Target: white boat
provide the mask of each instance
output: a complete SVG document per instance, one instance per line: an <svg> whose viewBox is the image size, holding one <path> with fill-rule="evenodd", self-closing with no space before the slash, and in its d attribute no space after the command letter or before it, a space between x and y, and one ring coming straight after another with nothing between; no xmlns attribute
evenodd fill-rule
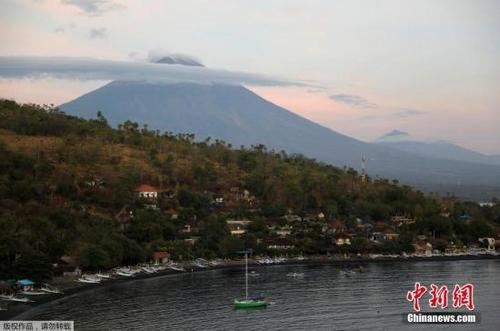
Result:
<svg viewBox="0 0 500 331"><path fill-rule="evenodd" d="M82 276L76 281L83 283L95 284L99 284L101 281L101 279L97 277L91 276Z"/></svg>
<svg viewBox="0 0 500 331"><path fill-rule="evenodd" d="M149 267L141 267L142 271L146 272L148 274L152 274L156 272L155 270Z"/></svg>
<svg viewBox="0 0 500 331"><path fill-rule="evenodd" d="M274 260L270 258L263 258L256 261L260 264L265 264L263 265L272 264L274 263Z"/></svg>
<svg viewBox="0 0 500 331"><path fill-rule="evenodd" d="M300 273L292 272L290 273L289 274L288 272L287 277L296 278L302 278L304 277L304 273Z"/></svg>
<svg viewBox="0 0 500 331"><path fill-rule="evenodd" d="M195 261L192 262L192 265L200 268L207 268L207 265L204 264L200 262L195 260Z"/></svg>
<svg viewBox="0 0 500 331"><path fill-rule="evenodd" d="M51 286L48 284L43 284L40 290L47 293L54 294L62 294L64 293L55 287Z"/></svg>
<svg viewBox="0 0 500 331"><path fill-rule="evenodd" d="M278 264L286 262L286 258L282 257L278 257L274 258L274 263L277 263Z"/></svg>
<svg viewBox="0 0 500 331"><path fill-rule="evenodd" d="M121 268L123 269L118 269L115 271L116 275L122 276L125 277L131 277L135 275L135 274L132 270L128 269L129 270L125 269Z"/></svg>
<svg viewBox="0 0 500 331"><path fill-rule="evenodd" d="M102 279L110 279L111 277L111 275L110 274L98 272L99 273L95 274L96 277Z"/></svg>
<svg viewBox="0 0 500 331"><path fill-rule="evenodd" d="M129 277L135 276L134 275L134 273L132 273L124 271L119 270L115 272L117 273L116 274L120 276Z"/></svg>
<svg viewBox="0 0 500 331"><path fill-rule="evenodd" d="M9 295L11 296L6 296L5 300L16 302L21 302L26 303L33 302L35 301L28 299L30 298L22 297L17 297L13 295Z"/></svg>
<svg viewBox="0 0 500 331"><path fill-rule="evenodd" d="M204 259L200 258L198 258L192 262L193 265L200 268L208 268L208 261Z"/></svg>
<svg viewBox="0 0 500 331"><path fill-rule="evenodd" d="M151 268L157 272L162 271L168 268L166 267L168 266L162 265L155 265Z"/></svg>
<svg viewBox="0 0 500 331"><path fill-rule="evenodd" d="M43 291L27 290L22 290L18 293L25 295L34 296L44 295L47 294L47 293Z"/></svg>
<svg viewBox="0 0 500 331"><path fill-rule="evenodd" d="M215 259L217 260L212 260L208 262L209 264L209 265L213 266L217 266L223 263L223 261L219 259Z"/></svg>
<svg viewBox="0 0 500 331"><path fill-rule="evenodd" d="M181 266L177 264L171 264L167 266L170 269L176 271L185 271L185 269Z"/></svg>

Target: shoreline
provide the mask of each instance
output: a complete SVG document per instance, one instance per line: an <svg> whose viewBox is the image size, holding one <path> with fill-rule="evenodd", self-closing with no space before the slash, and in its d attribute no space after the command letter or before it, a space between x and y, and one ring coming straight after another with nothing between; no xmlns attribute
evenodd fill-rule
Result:
<svg viewBox="0 0 500 331"><path fill-rule="evenodd" d="M63 290L64 294L48 294L33 298L37 301L30 303L16 303L8 305L8 310L0 310L0 321L15 320L19 316L32 309L48 303L66 299L77 294L94 289L106 287L117 284L167 276L183 275L195 272L205 272L215 270L235 269L240 268L244 265L243 261L232 261L219 265L205 268L193 267L191 270L182 272L173 270L165 270L152 274L140 274L134 277L123 277L106 280L99 284L82 284L76 285ZM429 257L421 256L417 256L404 258L400 257L389 257L369 258L365 257L341 258L333 258L324 256L310 257L300 260L292 259L282 263L272 264L260 264L253 260L249 261L249 266L253 267L262 268L272 266L324 265L354 265L372 263L386 263L419 262L428 261L432 262L441 261L492 260L500 259L500 255L461 255L457 256L433 256ZM8 302L0 300L0 307L6 307L2 303Z"/></svg>

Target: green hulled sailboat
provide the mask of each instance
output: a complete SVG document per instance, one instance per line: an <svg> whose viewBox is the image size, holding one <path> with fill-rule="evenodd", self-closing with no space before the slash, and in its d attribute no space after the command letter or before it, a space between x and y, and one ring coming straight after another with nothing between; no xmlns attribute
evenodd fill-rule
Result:
<svg viewBox="0 0 500 331"><path fill-rule="evenodd" d="M261 297L257 298L249 298L248 295L248 251L244 251L245 257L245 299L240 299L242 300L236 299L234 301L234 308L238 309L253 308L259 308L266 307L267 305L267 301L265 301L265 299Z"/></svg>

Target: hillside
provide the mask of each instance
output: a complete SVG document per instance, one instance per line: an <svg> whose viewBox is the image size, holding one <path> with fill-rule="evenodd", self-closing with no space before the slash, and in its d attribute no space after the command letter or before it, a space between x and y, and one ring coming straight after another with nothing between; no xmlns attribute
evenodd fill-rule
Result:
<svg viewBox="0 0 500 331"><path fill-rule="evenodd" d="M168 134L142 128L137 123L126 121L113 130L101 113L96 119L86 120L66 115L54 109L2 100L0 106L0 279L25 276L40 280L51 276L53 264L63 256L70 256L85 269L104 269L119 265L148 261L153 251L169 251L173 259L188 259L194 256L215 257L233 256L237 250L250 246L260 255L390 252L397 253L413 251L416 235L424 235L437 247L443 250L451 240L462 244L477 243L477 237L497 236L500 219L500 207L482 208L476 204L429 197L407 186L381 179L363 181L354 169L341 169L299 156L269 151L262 145L236 150L221 141L195 141L191 134ZM244 235L231 235L232 223L227 220L248 221ZM391 240L371 241L372 234L378 231L395 234ZM157 198L139 198L141 186L159 193ZM352 238L352 245L341 247L334 243L341 236ZM397 216L413 221L399 225ZM287 251L274 249L283 243L287 243Z"/></svg>
<svg viewBox="0 0 500 331"><path fill-rule="evenodd" d="M473 163L415 154L382 145L365 143L338 133L295 114L264 99L242 86L215 84L142 82L134 81L114 81L61 106L62 111L85 118L94 118L97 111L101 111L113 128L127 120L147 124L149 128L176 133L192 132L199 141L209 137L223 140L237 147L262 144L277 151L285 150L289 154L297 153L342 167L352 167L359 170L362 156L367 159L367 172L374 177L394 178L427 191L430 186L439 188L441 193L452 192L462 192L469 185L494 187L500 193L500 165ZM486 194L489 190L484 190L485 194L478 199L489 200L492 196Z"/></svg>

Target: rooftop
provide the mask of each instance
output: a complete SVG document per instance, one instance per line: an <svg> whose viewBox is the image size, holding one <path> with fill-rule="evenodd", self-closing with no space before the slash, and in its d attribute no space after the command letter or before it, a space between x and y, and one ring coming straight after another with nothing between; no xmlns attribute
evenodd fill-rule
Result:
<svg viewBox="0 0 500 331"><path fill-rule="evenodd" d="M150 185L146 184L143 184L135 188L135 192L158 192L158 189Z"/></svg>

